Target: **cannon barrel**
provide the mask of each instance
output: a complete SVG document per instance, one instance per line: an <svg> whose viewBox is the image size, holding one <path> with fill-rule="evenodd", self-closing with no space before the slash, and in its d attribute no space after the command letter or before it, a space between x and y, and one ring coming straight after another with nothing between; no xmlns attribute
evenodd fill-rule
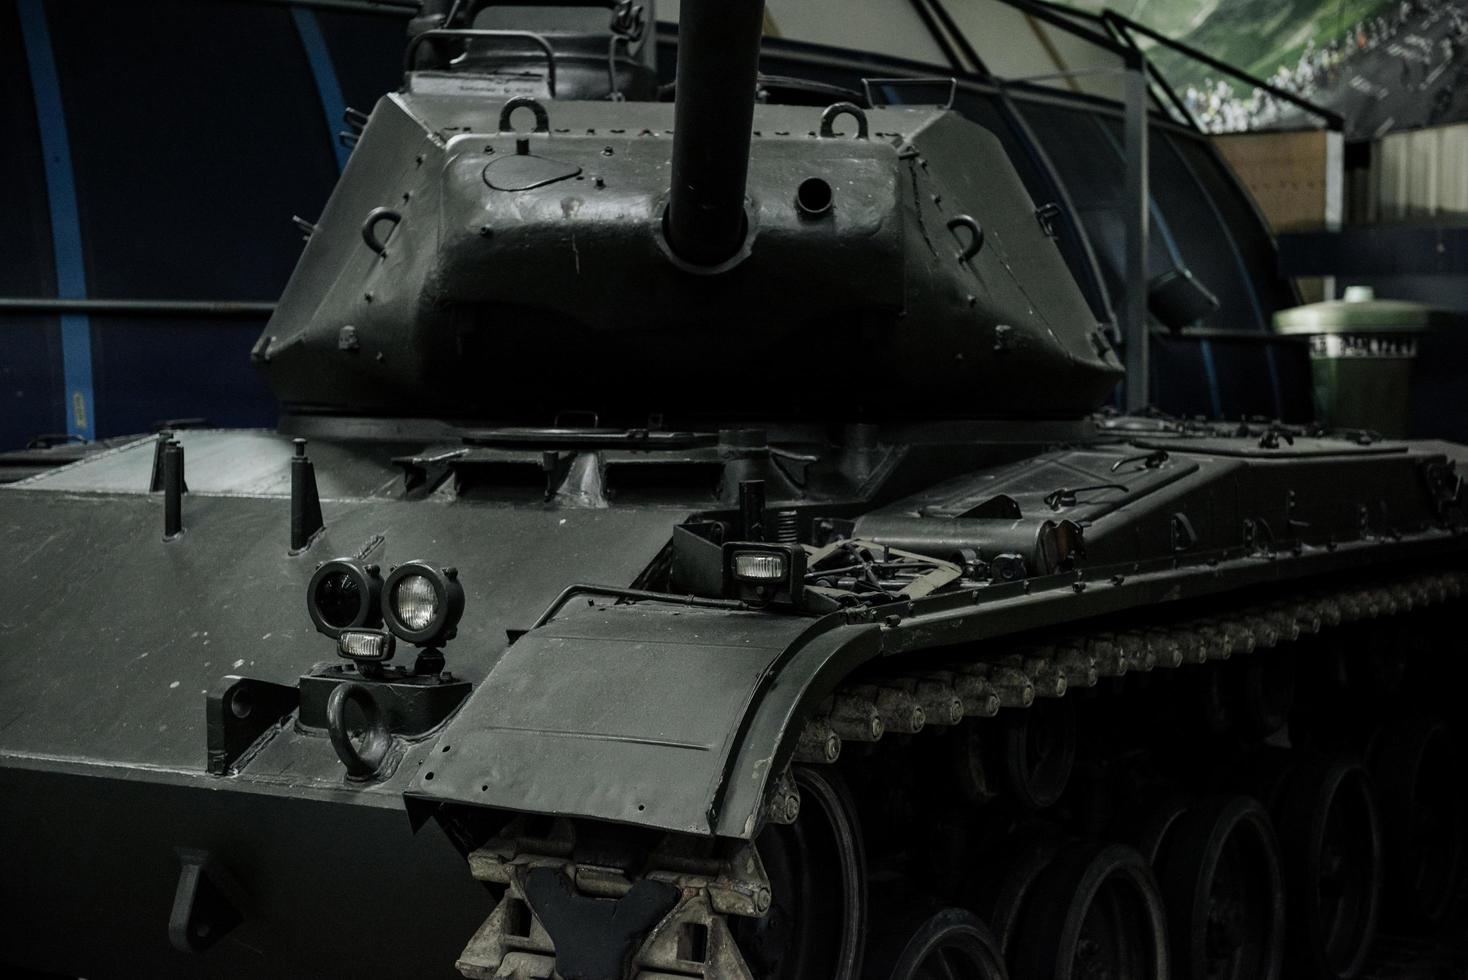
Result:
<svg viewBox="0 0 1468 980"><path fill-rule="evenodd" d="M684 0L680 13L671 187L665 219L665 236L673 255L692 265L715 266L733 257L741 248L747 231L744 202L764 6L763 0Z"/></svg>

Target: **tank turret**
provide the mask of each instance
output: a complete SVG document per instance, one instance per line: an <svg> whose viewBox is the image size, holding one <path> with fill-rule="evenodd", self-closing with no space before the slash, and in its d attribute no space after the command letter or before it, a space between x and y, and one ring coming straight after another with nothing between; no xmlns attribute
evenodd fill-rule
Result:
<svg viewBox="0 0 1468 980"><path fill-rule="evenodd" d="M994 136L950 109L754 104L761 3L685 3L675 103L561 97L568 77L551 36L428 29L415 36L403 89L380 100L253 356L289 411L545 422L562 408L592 408L606 421L643 425L650 413L676 420L807 416L857 418L1076 416L1097 407L1114 387L1121 371L1036 208ZM545 42L540 74L517 75L523 49ZM428 69L418 55L431 49L439 60Z"/></svg>

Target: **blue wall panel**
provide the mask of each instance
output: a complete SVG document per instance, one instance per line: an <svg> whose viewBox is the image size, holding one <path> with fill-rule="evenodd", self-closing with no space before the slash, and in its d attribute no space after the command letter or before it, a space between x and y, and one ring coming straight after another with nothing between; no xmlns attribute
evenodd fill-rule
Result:
<svg viewBox="0 0 1468 980"><path fill-rule="evenodd" d="M43 0L0 0L0 131L10 136L0 157L0 206L7 218L0 259L0 295L146 299L276 299L296 264L302 241L291 214L314 219L323 207L346 153L336 141L344 102L365 111L400 81L406 19L307 11L267 4L165 0L112 4ZM87 417L98 438L144 430L160 418L205 417L214 424L269 425L275 422L276 406L247 359L263 320L151 320L70 316L82 365L94 371L95 395ZM21 446L34 434L67 430L69 417L61 318L0 316L0 450ZM48 193L47 162L66 177L66 197ZM37 120L37 94L51 121L45 136ZM52 227L69 227L70 232L58 253ZM71 209L57 221L49 202L59 200ZM65 283L57 280L58 257L67 257ZM42 153L62 135L63 153ZM37 25L51 37L37 48ZM31 77L48 79L37 92Z"/></svg>
<svg viewBox="0 0 1468 980"><path fill-rule="evenodd" d="M300 252L300 235L290 216L318 214L337 176L337 164L308 61L287 8L245 3L151 0L145 3L49 3L52 31L73 149L90 284L97 297L275 300Z"/></svg>
<svg viewBox="0 0 1468 980"><path fill-rule="evenodd" d="M27 57L16 7L12 0L0 0L0 135L5 149L0 154L0 213L4 213L4 235L0 237L0 295L53 295L56 286L45 173Z"/></svg>
<svg viewBox="0 0 1468 980"><path fill-rule="evenodd" d="M342 124L346 108L340 85L327 44L314 11L306 8L294 7L291 11L297 34L305 53L314 82L328 135L335 133ZM349 148L341 140L332 139L331 147L339 169L345 169Z"/></svg>
<svg viewBox="0 0 1468 980"><path fill-rule="evenodd" d="M407 39L406 18L342 13L318 10L315 17L324 38L343 98L347 106L368 113L382 95L399 87L402 81L402 62ZM340 120L335 120L336 128L341 130Z"/></svg>
<svg viewBox="0 0 1468 980"><path fill-rule="evenodd" d="M365 110L398 79L405 19L344 14L320 15L259 3L164 0L124 4L0 0L0 126L7 148L0 156L0 206L8 218L0 250L0 297L274 300L300 254L301 238L290 216L316 217L327 200L345 153L336 142L343 99ZM59 319L0 315L0 449L16 448L40 432L65 431L70 416L64 350L78 353L71 366L95 374L95 395L86 420L99 437L144 430L161 417L203 416L218 424L272 425L276 407L248 361L248 352L264 323L259 321L69 317L77 343L64 344ZM337 58L349 68L338 78Z"/></svg>
<svg viewBox="0 0 1468 980"><path fill-rule="evenodd" d="M108 436L150 431L159 420L202 417L211 425L257 427L274 425L277 407L249 361L249 351L263 329L263 321L238 319L196 320L101 317L93 317L93 342L97 401L101 407L99 436Z"/></svg>
<svg viewBox="0 0 1468 980"><path fill-rule="evenodd" d="M0 2L0 134L4 134L4 150L0 154L0 213L5 216L0 243L0 295L54 296L56 281L48 192L34 96L20 18L14 2ZM56 318L32 316L0 316L0 449L23 446L34 434L66 432L65 398L60 330Z"/></svg>
<svg viewBox="0 0 1468 980"><path fill-rule="evenodd" d="M67 432L59 324L53 317L20 316L0 318L0 384L0 449L20 448L36 435Z"/></svg>

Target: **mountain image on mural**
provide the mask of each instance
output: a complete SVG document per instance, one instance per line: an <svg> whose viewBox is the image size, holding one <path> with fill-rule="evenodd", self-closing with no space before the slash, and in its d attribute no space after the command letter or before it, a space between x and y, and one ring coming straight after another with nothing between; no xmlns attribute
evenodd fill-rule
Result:
<svg viewBox="0 0 1468 980"><path fill-rule="evenodd" d="M1166 35L1345 117L1348 138L1367 138L1393 131L1468 119L1468 0L1112 0L1107 6ZM1319 125L1318 120L1256 86L1231 78L1160 44L1146 49L1203 128L1217 132Z"/></svg>

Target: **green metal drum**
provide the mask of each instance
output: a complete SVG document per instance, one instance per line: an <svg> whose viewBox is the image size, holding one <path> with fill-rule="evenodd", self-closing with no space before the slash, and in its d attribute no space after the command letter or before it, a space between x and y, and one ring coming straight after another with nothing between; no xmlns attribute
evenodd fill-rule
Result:
<svg viewBox="0 0 1468 980"><path fill-rule="evenodd" d="M1376 299L1370 287L1348 287L1344 300L1321 302L1279 311L1273 321L1277 333L1310 336L1316 418L1332 428L1371 430L1388 437L1407 437L1411 426L1410 381L1420 335L1441 325L1446 315L1424 305L1408 301Z"/></svg>

